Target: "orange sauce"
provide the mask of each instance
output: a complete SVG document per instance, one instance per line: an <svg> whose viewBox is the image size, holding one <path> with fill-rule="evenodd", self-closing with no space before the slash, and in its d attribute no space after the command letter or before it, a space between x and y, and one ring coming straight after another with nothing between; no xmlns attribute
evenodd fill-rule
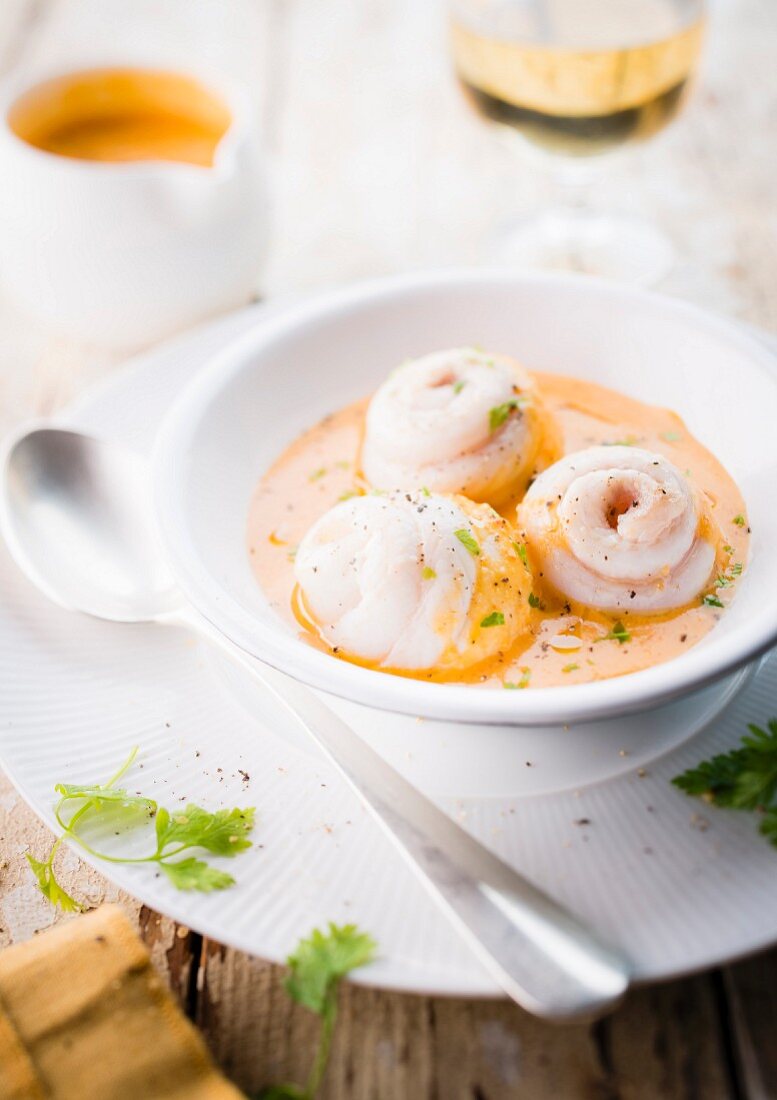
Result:
<svg viewBox="0 0 777 1100"><path fill-rule="evenodd" d="M420 672L415 678L523 688L587 682L630 673L668 661L702 639L725 611L698 601L691 606L659 616L609 615L568 603L544 587L540 576L534 575L531 585L541 604L531 611L531 630L512 651L463 674ZM248 542L254 573L276 611L299 630L300 623L294 612L294 549L315 520L346 495L365 491L357 470L367 398L330 415L291 444L259 482L249 511ZM737 563L747 564L749 535L744 502L732 478L710 452L691 436L680 417L668 410L650 406L596 384L555 375L536 374L541 395L560 432L562 454L601 444L629 444L664 454L705 497L719 542L717 565L721 573ZM550 642L565 632L580 642L578 649L558 651ZM724 605L734 596L738 579L736 574L730 584L715 593ZM604 637L619 619L629 640ZM302 630L300 636L315 647L326 648L313 630ZM510 523L516 524L513 504L502 512Z"/></svg>
<svg viewBox="0 0 777 1100"><path fill-rule="evenodd" d="M198 81L182 74L142 69L101 69L74 73L37 84L15 101L7 117L13 132L27 143L43 151L65 157L110 163L157 160L212 166L217 145L231 124L230 112L222 100Z"/></svg>

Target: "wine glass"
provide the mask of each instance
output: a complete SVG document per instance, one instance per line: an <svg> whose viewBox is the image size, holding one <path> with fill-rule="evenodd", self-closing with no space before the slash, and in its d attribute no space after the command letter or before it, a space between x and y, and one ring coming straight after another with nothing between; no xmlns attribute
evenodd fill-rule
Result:
<svg viewBox="0 0 777 1100"><path fill-rule="evenodd" d="M639 216L595 211L587 205L586 194L605 155L632 142L645 140L664 128L678 113L701 51L704 26L704 0L449 0L453 61L466 96L481 116L518 137L523 148L540 151L551 168L564 202L513 224L497 241L497 259L517 265L582 271L643 284L657 281L672 267L673 247L661 230Z"/></svg>

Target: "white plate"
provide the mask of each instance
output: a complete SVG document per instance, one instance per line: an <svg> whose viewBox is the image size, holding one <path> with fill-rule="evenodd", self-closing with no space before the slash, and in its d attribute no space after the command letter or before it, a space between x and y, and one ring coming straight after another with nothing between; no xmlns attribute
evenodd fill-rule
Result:
<svg viewBox="0 0 777 1100"><path fill-rule="evenodd" d="M209 804L255 804L259 811L255 848L230 865L240 883L230 891L209 897L177 893L147 870L99 865L103 872L147 904L224 943L268 958L282 959L302 933L327 920L356 920L378 937L382 958L359 979L385 987L458 995L484 995L495 991L369 819L326 766L296 747L300 738L283 715L183 633L162 628L113 626L57 610L34 592L2 552L0 561L0 757L24 797L50 825L54 782L106 777L134 743L143 747L131 784L170 804L183 797ZM372 712L365 728L362 709L350 704L349 717L379 745L391 737L395 763L438 796L465 790L466 766L440 774L439 755L512 761L508 780L494 766L470 781L470 792L490 790L492 798L441 798L466 827L628 950L640 979L665 977L720 962L777 940L777 854L757 836L751 817L708 809L671 788L670 777L703 757L736 744L747 721L761 721L775 711L777 658L773 656L713 727L687 741L687 714L663 711L640 728L626 720L603 737L575 727L550 751L540 738L505 741L497 728L489 745L467 737L468 727L448 728L394 718L399 725L376 730ZM146 356L73 407L68 421L149 448L160 416L195 369L231 334L255 322L257 311L249 311ZM594 772L618 777L571 789L581 759L595 752ZM720 704L725 685L707 699L708 718ZM559 759L572 761L565 775Z"/></svg>
<svg viewBox="0 0 777 1100"><path fill-rule="evenodd" d="M317 296L250 332L218 356L191 384L162 426L154 460L154 488L160 529L176 578L197 610L243 649L311 685L364 704L435 719L548 725L623 715L678 698L753 660L777 640L777 511L773 502L777 475L777 383L765 347L742 328L675 300L580 277L466 270L403 275ZM303 428L375 388L398 362L441 347L474 344L514 356L528 367L594 381L680 413L695 436L715 453L739 484L753 530L750 559L731 606L701 642L665 664L597 682L517 692L475 691L468 687L395 677L340 660L306 644L292 626L281 620L257 584L245 546L248 505L258 477Z"/></svg>

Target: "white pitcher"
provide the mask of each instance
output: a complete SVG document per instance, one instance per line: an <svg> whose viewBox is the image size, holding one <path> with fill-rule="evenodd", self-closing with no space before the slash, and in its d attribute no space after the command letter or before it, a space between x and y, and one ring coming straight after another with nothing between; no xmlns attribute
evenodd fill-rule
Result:
<svg viewBox="0 0 777 1100"><path fill-rule="evenodd" d="M232 121L217 146L212 167L173 161L91 161L56 155L26 143L8 124L10 106L26 91L48 78L68 74L50 73L26 82L13 81L0 88L0 280L6 293L30 316L79 339L116 347L134 346L157 340L210 315L245 303L254 291L265 255L267 238L267 196L259 131L246 96L236 89L203 80L227 105Z"/></svg>

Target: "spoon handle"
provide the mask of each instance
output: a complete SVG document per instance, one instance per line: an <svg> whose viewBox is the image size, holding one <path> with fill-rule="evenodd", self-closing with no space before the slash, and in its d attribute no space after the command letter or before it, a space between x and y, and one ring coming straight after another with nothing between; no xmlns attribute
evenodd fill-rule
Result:
<svg viewBox="0 0 777 1100"><path fill-rule="evenodd" d="M308 688L243 652L203 621L187 615L186 622L213 641L264 686L297 719L362 800L493 978L513 1000L535 1015L559 1021L594 1017L613 1008L628 988L630 968L626 958L600 940L589 928L478 842L388 764Z"/></svg>

